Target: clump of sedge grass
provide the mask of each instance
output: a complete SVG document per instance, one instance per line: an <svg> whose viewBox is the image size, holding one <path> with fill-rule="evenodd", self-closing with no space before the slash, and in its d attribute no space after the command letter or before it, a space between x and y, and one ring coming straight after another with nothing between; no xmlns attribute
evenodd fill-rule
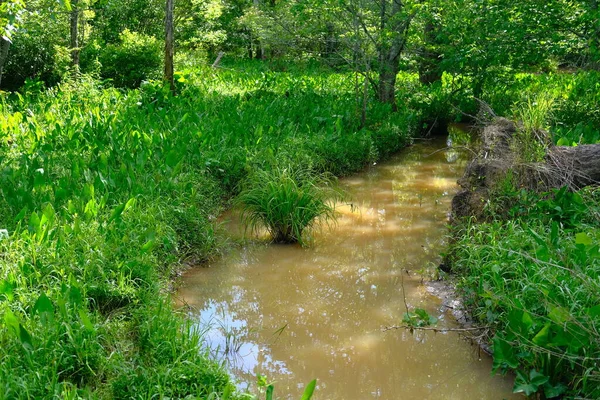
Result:
<svg viewBox="0 0 600 400"><path fill-rule="evenodd" d="M325 175L317 175L302 168L284 167L277 167L272 170L259 170L249 177L237 200L237 204L241 207L241 219L248 230L255 231L266 228L276 243L303 243L302 237L304 232L324 223L335 221L335 201L341 197L339 190L334 188L332 178Z"/></svg>
<svg viewBox="0 0 600 400"><path fill-rule="evenodd" d="M516 137L517 142L514 145L516 152L524 162L538 162L543 160L552 141L547 129L552 116L552 112L555 106L555 99L553 95L545 92L542 92L532 97L528 97L516 106L514 112L516 118L522 122L522 126L518 131Z"/></svg>

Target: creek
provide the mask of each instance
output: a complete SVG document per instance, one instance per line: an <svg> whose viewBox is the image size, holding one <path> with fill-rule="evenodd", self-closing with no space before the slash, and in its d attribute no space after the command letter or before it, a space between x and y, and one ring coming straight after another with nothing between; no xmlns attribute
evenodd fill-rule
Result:
<svg viewBox="0 0 600 400"><path fill-rule="evenodd" d="M456 181L464 171L468 155L454 149L444 150L446 142L443 138L429 141L420 141L386 162L371 166L363 172L339 181L350 195L349 203L337 207L340 214L336 225L314 233L309 247L267 244L265 240L248 240L214 263L187 271L176 297L180 306L187 305L195 325L204 332L206 344L214 356L224 361L241 388L256 390L256 378L259 373L275 384L275 398L298 400L305 385L316 377L318 385L313 399L493 399L512 398L512 379L491 375L491 359L455 332L437 333L429 331L383 330L388 326L401 324L406 309L422 308L438 319L437 328L458 327L450 311L422 283L434 270L444 249L451 198L457 190ZM231 235L240 237L241 230L234 216L229 223Z"/></svg>

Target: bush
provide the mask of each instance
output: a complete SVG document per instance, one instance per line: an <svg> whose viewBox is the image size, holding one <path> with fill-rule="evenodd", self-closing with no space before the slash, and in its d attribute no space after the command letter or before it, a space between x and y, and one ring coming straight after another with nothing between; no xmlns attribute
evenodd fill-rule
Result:
<svg viewBox="0 0 600 400"><path fill-rule="evenodd" d="M38 79L44 82L48 85L53 85L59 82L60 78L67 70L69 63L69 54L67 49L61 46L55 45L55 38L46 33L32 32L23 32L16 35L9 51L9 56L5 65L2 82L2 88L10 90L16 90L22 86L27 79Z"/></svg>
<svg viewBox="0 0 600 400"><path fill-rule="evenodd" d="M145 80L156 78L160 77L160 68L162 60L160 43L156 38L131 31L125 29L120 35L120 43L107 45L98 53L98 59L101 65L101 76L106 79L112 79L115 86L122 87L138 87Z"/></svg>

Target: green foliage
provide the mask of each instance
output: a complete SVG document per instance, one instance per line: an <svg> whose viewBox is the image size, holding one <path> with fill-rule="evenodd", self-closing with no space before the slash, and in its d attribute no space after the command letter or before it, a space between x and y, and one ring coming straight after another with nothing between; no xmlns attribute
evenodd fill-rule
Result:
<svg viewBox="0 0 600 400"><path fill-rule="evenodd" d="M316 175L310 171L295 167L276 167L268 171L260 170L253 173L245 184L237 200L242 209L241 218L247 228L253 231L258 231L262 228L266 228L275 242L282 243L303 242L303 233L322 223L334 220L335 216L334 201L339 197L339 193L332 188L332 181L324 176Z"/></svg>
<svg viewBox="0 0 600 400"><path fill-rule="evenodd" d="M597 278L600 274L600 253L598 249L600 200L597 191L591 190L575 194L564 188L547 194L536 194L524 191L512 193L513 202L507 214L489 222L477 225L467 224L459 228L458 240L452 247L454 269L462 276L461 289L466 299L466 304L478 320L492 327L496 333L493 339L494 369L503 372L514 370L517 375L514 390L529 395L539 391L544 393L547 398L555 398L565 394L596 399L600 394L600 377L597 373L597 360L600 355L600 343L597 333L599 326L600 289Z"/></svg>
<svg viewBox="0 0 600 400"><path fill-rule="evenodd" d="M515 106L514 114L516 119L521 122L511 144L514 152L518 155L519 159L524 162L538 162L543 161L549 147L552 143L552 139L547 132L548 124L551 118L551 114L554 107L554 99L552 95L544 92L539 94L534 98L528 97L520 103Z"/></svg>
<svg viewBox="0 0 600 400"><path fill-rule="evenodd" d="M403 317L403 321L407 326L412 327L424 327L436 324L438 320L436 317L432 316L425 310L417 307L414 311L406 312Z"/></svg>
<svg viewBox="0 0 600 400"><path fill-rule="evenodd" d="M0 95L0 279L0 354L6 367L0 368L1 397L58 398L78 396L85 398L174 398L219 396L231 389L224 371L199 349L199 336L171 309L165 284L187 258L201 262L217 255L220 244L216 219L222 209L254 171L295 171L290 199L304 203L292 210L301 223L291 231L301 240L303 227L318 223L311 215L332 213L323 193L333 189L317 185L333 171L342 173L361 168L380 154L378 148L401 147L414 135L414 115L408 108L391 117L378 104L368 109L367 130L358 127L351 76L311 71L302 74L274 73L262 65L246 64L246 72L208 69L178 73L178 96L174 97L160 82L148 82L139 89L126 91L107 87L86 75L65 81L52 89L44 89L40 82L32 82L19 93ZM329 151L346 159L343 171L326 157ZM356 143L364 143L360 151L355 150Z"/></svg>
<svg viewBox="0 0 600 400"><path fill-rule="evenodd" d="M101 65L101 76L107 79L111 79L116 86L121 87L138 87L142 81L160 77L160 67L162 63L161 46L159 42L156 38L125 29L119 36L119 43L106 45L99 50L98 60Z"/></svg>
<svg viewBox="0 0 600 400"><path fill-rule="evenodd" d="M42 26L31 27L33 31L23 32L15 36L10 49L10 56L7 60L4 70L2 82L2 86L11 90L16 90L22 86L27 79L38 79L43 81L50 85L57 84L67 70L69 59L68 53L65 48L57 44L51 31L44 31Z"/></svg>

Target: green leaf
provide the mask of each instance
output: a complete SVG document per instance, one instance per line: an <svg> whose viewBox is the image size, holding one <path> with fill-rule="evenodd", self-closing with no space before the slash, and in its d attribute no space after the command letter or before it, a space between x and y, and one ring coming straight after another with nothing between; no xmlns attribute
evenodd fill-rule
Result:
<svg viewBox="0 0 600 400"><path fill-rule="evenodd" d="M587 246L591 245L593 241L592 242L592 238L585 233L583 232L576 234L575 241L576 244L581 244Z"/></svg>
<svg viewBox="0 0 600 400"><path fill-rule="evenodd" d="M28 331L24 328L22 324L19 324L19 338L23 347L29 350L33 350L32 338Z"/></svg>
<svg viewBox="0 0 600 400"><path fill-rule="evenodd" d="M168 166L172 168L176 166L179 162L181 157L179 155L175 150L172 150L167 153L165 161Z"/></svg>
<svg viewBox="0 0 600 400"><path fill-rule="evenodd" d="M271 383L271 385L268 385L266 391L266 400L273 400L273 397L274 387Z"/></svg>
<svg viewBox="0 0 600 400"><path fill-rule="evenodd" d="M45 293L42 293L38 298L34 306L33 310L34 314L37 313L39 314L43 325L46 326L50 323L53 323L54 319L54 308L52 303Z"/></svg>
<svg viewBox="0 0 600 400"><path fill-rule="evenodd" d="M541 386L548 382L549 381L549 377L538 371L534 369L533 368L530 372L529 376L530 378L530 382L537 387Z"/></svg>
<svg viewBox="0 0 600 400"><path fill-rule="evenodd" d="M18 319L10 309L7 309L4 315L4 321L7 327L12 330L14 334L18 336L19 330L19 326L20 324Z"/></svg>
<svg viewBox="0 0 600 400"><path fill-rule="evenodd" d="M86 311L82 308L78 310L78 314L80 318L80 319L84 326L88 331L94 331L94 326L89 317Z"/></svg>
<svg viewBox="0 0 600 400"><path fill-rule="evenodd" d="M569 312L565 309L562 307L558 306L553 308L552 309L548 315L549 318L560 326L571 319L571 316Z"/></svg>
<svg viewBox="0 0 600 400"><path fill-rule="evenodd" d="M533 369L530 372L529 376L525 375L522 371L517 371L517 375L513 389L513 393L523 393L528 396L532 395L538 391L540 386L541 386L548 382L549 378Z"/></svg>
<svg viewBox="0 0 600 400"><path fill-rule="evenodd" d="M67 11L71 11L72 9L70 0L59 0L60 2L64 7Z"/></svg>
<svg viewBox="0 0 600 400"><path fill-rule="evenodd" d="M141 251L142 253L146 253L151 251L155 248L156 244L156 241L152 239L150 240L149 240L142 246Z"/></svg>
<svg viewBox="0 0 600 400"><path fill-rule="evenodd" d="M51 302L44 292L38 298L34 306L34 313L52 313L54 312L54 308Z"/></svg>
<svg viewBox="0 0 600 400"><path fill-rule="evenodd" d="M24 206L19 213L15 216L14 221L14 222L18 222L22 220L25 216L28 210L27 206Z"/></svg>
<svg viewBox="0 0 600 400"><path fill-rule="evenodd" d="M510 368L516 368L519 364L518 360L510 343L499 337L495 336L493 340L493 370L495 371L501 367L506 366Z"/></svg>
<svg viewBox="0 0 600 400"><path fill-rule="evenodd" d="M566 392L568 388L567 386L561 383L558 384L553 386L549 383L544 384L544 393L547 399L558 397Z"/></svg>
<svg viewBox="0 0 600 400"><path fill-rule="evenodd" d="M14 291L15 287L14 283L11 282L7 280L3 280L1 281L0 282L0 300L4 299L5 297L8 301L12 301L14 297Z"/></svg>
<svg viewBox="0 0 600 400"><path fill-rule="evenodd" d="M600 315L600 305L596 305L596 306L591 307L586 310L586 313L593 318L599 317Z"/></svg>
<svg viewBox="0 0 600 400"><path fill-rule="evenodd" d="M73 305L78 306L82 304L82 296L81 292L79 288L75 286L71 286L69 289L69 300Z"/></svg>
<svg viewBox="0 0 600 400"><path fill-rule="evenodd" d="M301 400L310 400L312 397L316 387L316 383L317 381L318 380L314 379L307 385L305 389L301 398Z"/></svg>
<svg viewBox="0 0 600 400"><path fill-rule="evenodd" d="M540 346L544 347L549 341L549 336L551 324L552 323L548 322L540 330L532 340L533 342L534 343Z"/></svg>
<svg viewBox="0 0 600 400"><path fill-rule="evenodd" d="M108 222L110 222L119 218L125 209L126 205L127 204L121 204L115 208L111 214L110 218L109 218Z"/></svg>

